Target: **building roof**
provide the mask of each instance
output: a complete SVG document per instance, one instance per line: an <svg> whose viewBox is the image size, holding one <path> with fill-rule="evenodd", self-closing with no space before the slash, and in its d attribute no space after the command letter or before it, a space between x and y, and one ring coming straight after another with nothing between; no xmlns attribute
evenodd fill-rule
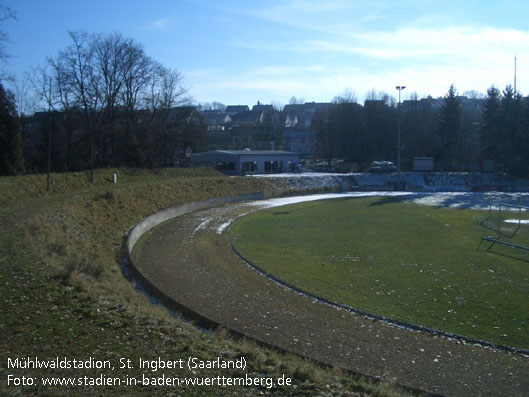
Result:
<svg viewBox="0 0 529 397"><path fill-rule="evenodd" d="M232 114L234 114L249 111L249 107L246 105L231 105L226 107L225 113Z"/></svg>
<svg viewBox="0 0 529 397"><path fill-rule="evenodd" d="M253 106L251 111L254 112L270 111L274 111L274 109L272 105L267 105L259 104Z"/></svg>
<svg viewBox="0 0 529 397"><path fill-rule="evenodd" d="M219 153L235 155L279 155L298 155L299 153L285 151L263 150L214 150L216 151L205 152L208 153Z"/></svg>
<svg viewBox="0 0 529 397"><path fill-rule="evenodd" d="M326 108L332 106L332 103L322 102L324 103L312 102L306 102L308 103L300 104L289 104L284 106L283 110L288 113L289 112L294 112L299 113L297 112L314 111L319 109Z"/></svg>
<svg viewBox="0 0 529 397"><path fill-rule="evenodd" d="M211 123L215 124L221 122L219 123L223 123L227 115L227 114L220 112L200 112L204 120L207 124L211 124Z"/></svg>

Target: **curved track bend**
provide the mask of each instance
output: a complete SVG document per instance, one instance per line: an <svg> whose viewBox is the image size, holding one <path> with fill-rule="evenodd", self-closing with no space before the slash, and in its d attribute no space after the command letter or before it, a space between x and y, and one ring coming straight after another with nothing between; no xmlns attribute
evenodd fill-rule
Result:
<svg viewBox="0 0 529 397"><path fill-rule="evenodd" d="M258 340L320 361L368 375L393 380L398 383L438 394L451 395L529 395L529 358L523 355L494 350L414 331L405 330L318 302L281 286L255 271L233 253L227 235L228 225L235 219L259 208L260 202L232 204L196 212L177 218L154 229L139 244L135 253L135 264L142 274L167 295L183 306L217 323Z"/></svg>

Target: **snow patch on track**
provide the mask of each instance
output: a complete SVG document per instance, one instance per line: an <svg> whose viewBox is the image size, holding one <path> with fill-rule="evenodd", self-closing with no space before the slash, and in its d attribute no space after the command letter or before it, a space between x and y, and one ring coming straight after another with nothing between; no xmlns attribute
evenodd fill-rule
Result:
<svg viewBox="0 0 529 397"><path fill-rule="evenodd" d="M385 191L387 192L374 191L372 192L359 192L329 193L267 199L236 204L227 208L241 208L246 207L250 211L244 211L234 216L227 216L222 207L210 210L211 216L201 219L201 223L195 228L191 236L192 238L198 231L207 229L214 230L218 234L222 234L231 224L241 217L257 210L311 201L346 198L375 197L397 197L421 205L435 206L440 207L463 208L483 210L488 210L490 206L502 202L517 204L522 201L529 204L529 193L501 193L497 192L487 193L458 192L426 193ZM529 221L521 221L525 223Z"/></svg>
<svg viewBox="0 0 529 397"><path fill-rule="evenodd" d="M192 238L195 234L197 232L202 229L206 229L209 223L210 224L214 219L212 218L207 218L197 226L193 231L191 235Z"/></svg>
<svg viewBox="0 0 529 397"><path fill-rule="evenodd" d="M231 218L226 222L224 223L219 226L218 226L216 230L217 234L222 234L222 232L237 218Z"/></svg>
<svg viewBox="0 0 529 397"><path fill-rule="evenodd" d="M260 208L269 208L291 204L312 201L329 199L361 197L382 196L403 196L412 194L413 193L401 192L349 192L345 193L331 193L289 197L268 199L260 201L256 201L248 203L249 205L256 206Z"/></svg>

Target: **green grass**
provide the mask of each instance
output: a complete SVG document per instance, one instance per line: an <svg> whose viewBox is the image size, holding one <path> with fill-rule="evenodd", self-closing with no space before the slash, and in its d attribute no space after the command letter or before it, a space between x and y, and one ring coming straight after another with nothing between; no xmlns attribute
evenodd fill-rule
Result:
<svg viewBox="0 0 529 397"><path fill-rule="evenodd" d="M252 262L290 284L321 297L389 318L499 344L529 349L529 255L525 252L496 245L490 252L485 251L489 244L483 244L477 251L484 229L478 221L486 216L486 212L420 206L410 202L384 198L326 200L268 209L245 217L232 226L231 235L237 249ZM528 241L529 233L524 228L516 238Z"/></svg>
<svg viewBox="0 0 529 397"><path fill-rule="evenodd" d="M88 173L54 174L51 192L46 192L46 175L40 175L0 178L0 313L0 395L193 395L256 395L260 391L254 388L200 388L142 387L70 388L16 387L7 385L7 374L33 376L62 376L99 375L93 371L78 373L72 370L15 370L7 368L7 357L36 357L42 359L60 357L83 359L117 360L121 357L153 359L159 356L168 360L191 356L210 359L218 356L228 358L243 356L251 363L251 374L277 377L284 373L293 378L297 389L273 389L272 394L311 395L331 392L341 395L399 395L398 389L384 383L373 384L337 370L323 368L293 356L262 347L251 341L242 340L221 329L211 333L205 333L192 324L169 315L163 307L152 305L147 297L138 293L122 273L119 264L123 256L122 245L127 231L144 217L165 208L187 202L221 196L275 189L269 182L251 178L228 178L210 170L119 170L118 185L112 185L112 170L96 170L94 184L88 183ZM197 372L198 376L235 375L231 372L206 370ZM111 376L139 375L140 371L117 370ZM177 371L171 375L184 376L189 372Z"/></svg>

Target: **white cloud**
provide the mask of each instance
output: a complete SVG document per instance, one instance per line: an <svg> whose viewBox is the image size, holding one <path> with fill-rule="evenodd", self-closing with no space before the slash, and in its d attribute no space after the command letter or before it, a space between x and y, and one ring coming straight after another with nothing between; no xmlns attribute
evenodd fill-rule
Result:
<svg viewBox="0 0 529 397"><path fill-rule="evenodd" d="M172 22L170 18L162 18L153 21L141 27L141 30L152 31L166 31L167 28Z"/></svg>
<svg viewBox="0 0 529 397"><path fill-rule="evenodd" d="M453 65L447 68L445 64L416 65L407 65L382 71L371 70L367 68L320 65L313 67L304 67L266 66L242 73L212 72L193 83L192 94L202 100L252 104L260 100L278 101L286 104L291 96L303 97L308 101L329 101L347 89L356 92L359 100L363 101L365 94L372 89L385 92L392 96L396 96L395 85L403 85L407 87L405 93L417 92L420 97L431 95L435 97L445 95L450 85L454 84L459 91L476 90L483 92L493 84L500 88L512 82L511 65L507 62L494 65L485 65L481 68L469 68L464 65Z"/></svg>
<svg viewBox="0 0 529 397"><path fill-rule="evenodd" d="M404 28L393 31L379 31L364 33L355 33L338 39L328 40L307 40L304 46L300 45L296 48L304 48L304 51L316 52L320 51L362 55L384 59L415 57L459 56L466 58L476 57L497 58L497 56L506 52L523 51L529 51L529 32L508 29L488 28L454 27L448 27L440 29L430 29Z"/></svg>
<svg viewBox="0 0 529 397"><path fill-rule="evenodd" d="M291 0L284 3L251 10L242 10L238 13L282 25L287 33L282 40L265 40L261 37L250 34L244 39L238 37L231 43L232 51L250 54L238 71L214 74L197 83L196 88L218 99L231 91L234 95L287 102L292 94L309 100L326 101L348 88L358 93L360 99L372 88L395 95L395 85L407 85L407 92L416 92L420 95L443 96L452 82L460 92L473 89L483 92L492 85L502 88L513 82L513 54L518 53L518 90L527 94L529 90L529 79L524 74L523 59L529 59L529 30L471 24L456 25L445 15L422 14L410 17L399 26L378 24L366 29L362 21L387 21L393 8L383 1L377 2L376 8L355 5L361 12L347 25L353 7L349 1L316 2ZM417 6L419 2L409 0L409 6Z"/></svg>
<svg viewBox="0 0 529 397"><path fill-rule="evenodd" d="M350 25L351 21L346 18L342 21L338 22L336 16L350 13L352 9L360 8L360 4L353 7L350 1L346 0L311 1L307 0L290 0L274 3L275 4L257 3L245 8L240 6L230 9L230 12L240 15L244 17L256 18L269 23L273 23L287 27L326 34L335 34L341 31L340 26Z"/></svg>
<svg viewBox="0 0 529 397"><path fill-rule="evenodd" d="M290 76L301 73L314 72L320 72L324 70L324 67L321 65L297 66L286 66L270 65L268 66L263 66L255 69L251 72L253 75L276 76Z"/></svg>
<svg viewBox="0 0 529 397"><path fill-rule="evenodd" d="M331 70L321 65L303 66L296 66L290 67L269 65L241 73L211 73L208 78L203 78L193 83L192 93L196 96L208 101L225 97L229 95L235 98L228 101L222 98L221 101L253 104L258 100L278 101L287 104L289 99L292 95L303 97L308 101L328 101L343 91L344 87L350 87L352 82L351 76L355 75L356 71L352 68ZM244 101L243 98L252 98Z"/></svg>

